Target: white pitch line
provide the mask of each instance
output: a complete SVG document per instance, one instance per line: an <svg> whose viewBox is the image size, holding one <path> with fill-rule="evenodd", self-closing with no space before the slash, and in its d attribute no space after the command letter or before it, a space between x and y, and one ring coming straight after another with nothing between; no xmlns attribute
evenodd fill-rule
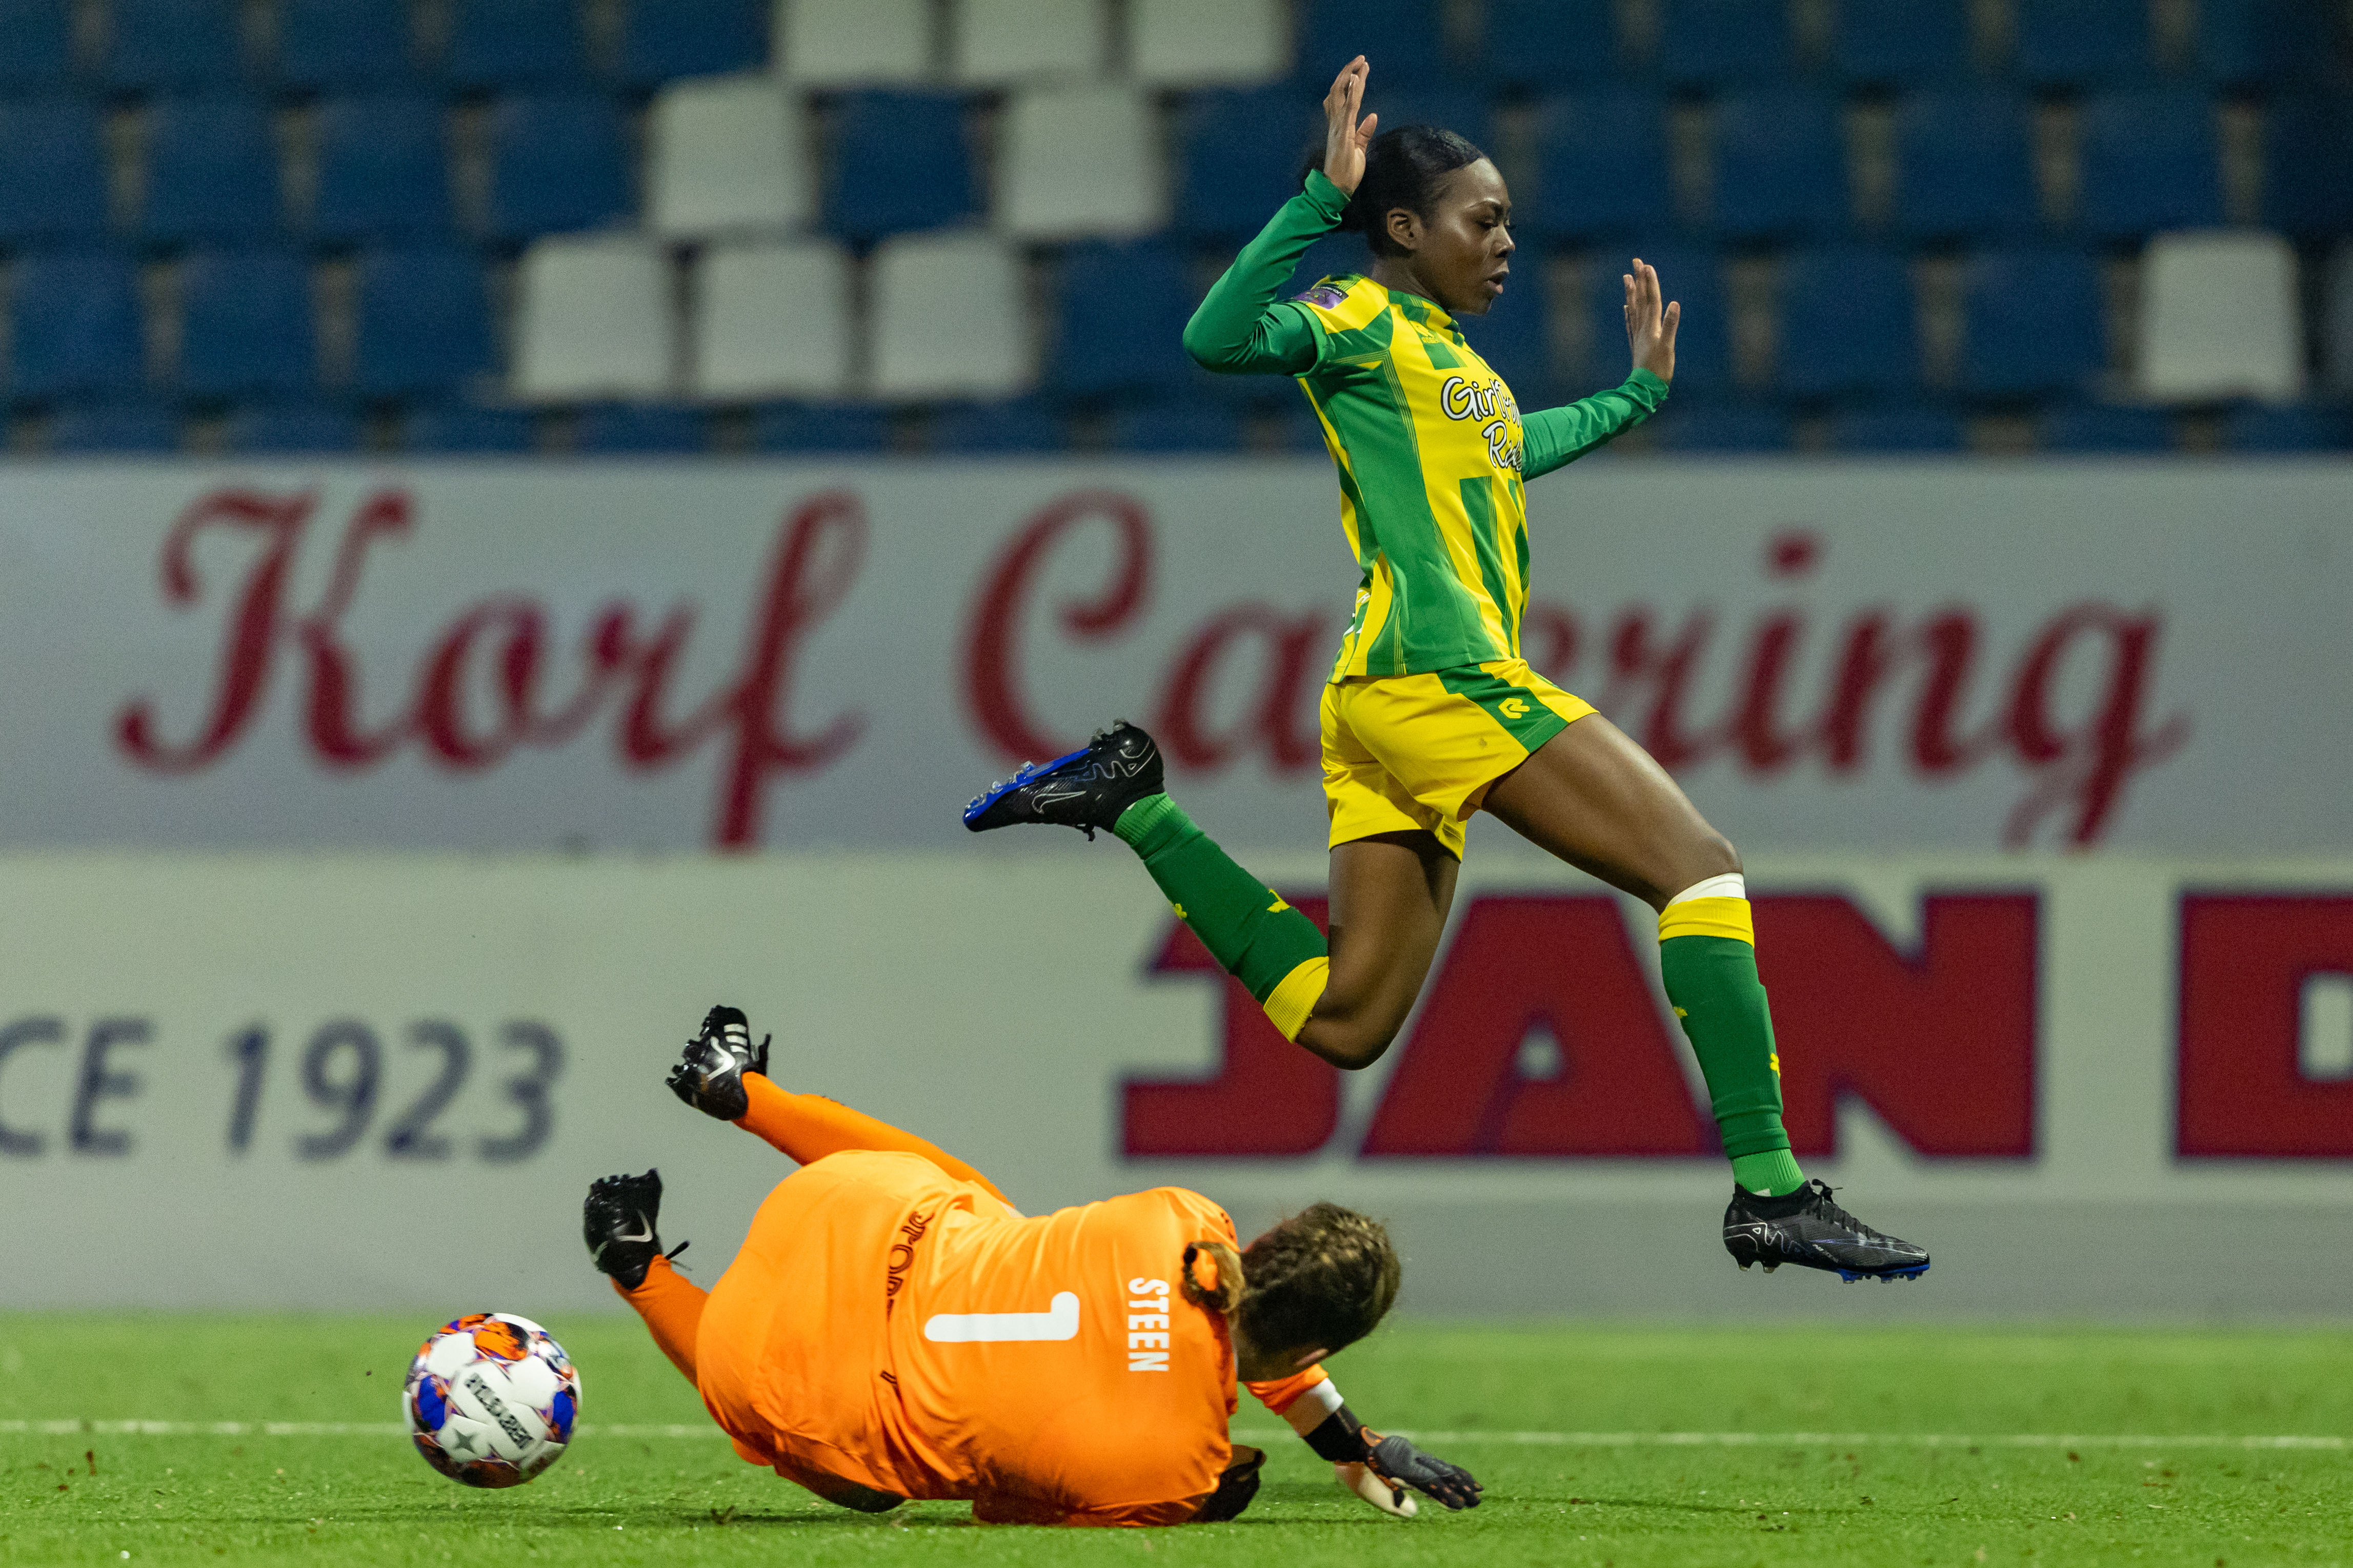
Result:
<svg viewBox="0 0 2353 1568"><path fill-rule="evenodd" d="M1418 1440L1437 1444L1616 1448L1639 1447L1836 1447L2197 1448L2343 1451L2353 1447L2353 1437L2327 1435L2010 1434L1982 1436L1925 1433L1439 1431L1392 1428ZM403 1436L409 1429L402 1423L0 1419L0 1435L150 1436ZM582 1424L575 1438L714 1438L723 1435L715 1426L702 1424ZM1291 1436L1288 1428L1234 1428L1233 1436L1255 1442Z"/></svg>

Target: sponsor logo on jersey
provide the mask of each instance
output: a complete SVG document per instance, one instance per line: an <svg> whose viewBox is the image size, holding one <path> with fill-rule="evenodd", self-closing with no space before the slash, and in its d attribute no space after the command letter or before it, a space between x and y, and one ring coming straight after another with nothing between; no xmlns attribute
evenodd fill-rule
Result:
<svg viewBox="0 0 2353 1568"><path fill-rule="evenodd" d="M886 1287L886 1318L895 1310L896 1299L904 1287L906 1271L913 1260L914 1244L922 1239L930 1226L930 1216L919 1213L911 1215L898 1229L899 1239L892 1244L888 1255Z"/></svg>

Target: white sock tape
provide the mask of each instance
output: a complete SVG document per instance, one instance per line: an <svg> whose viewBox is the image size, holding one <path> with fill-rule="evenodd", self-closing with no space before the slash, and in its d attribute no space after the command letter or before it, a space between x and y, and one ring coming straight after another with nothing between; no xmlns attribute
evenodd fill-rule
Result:
<svg viewBox="0 0 2353 1568"><path fill-rule="evenodd" d="M1745 878L1742 873L1728 873L1706 879L1684 889L1669 900L1669 905L1701 899L1722 898L1746 899Z"/></svg>

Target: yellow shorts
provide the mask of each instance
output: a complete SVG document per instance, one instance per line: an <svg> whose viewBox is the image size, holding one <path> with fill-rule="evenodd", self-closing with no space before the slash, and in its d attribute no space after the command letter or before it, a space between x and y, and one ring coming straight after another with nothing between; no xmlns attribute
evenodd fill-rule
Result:
<svg viewBox="0 0 2353 1568"><path fill-rule="evenodd" d="M1451 854L1461 858L1467 821L1493 781L1513 770L1569 723L1597 710L1534 672L1523 658L1469 668L1400 677L1356 678L1326 684L1321 708L1322 759L1332 846L1383 833L1420 829L1434 833Z"/></svg>

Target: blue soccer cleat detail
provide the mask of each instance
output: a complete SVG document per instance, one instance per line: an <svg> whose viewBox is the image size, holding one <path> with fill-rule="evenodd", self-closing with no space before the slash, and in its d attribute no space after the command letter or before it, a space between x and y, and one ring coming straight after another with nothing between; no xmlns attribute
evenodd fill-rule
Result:
<svg viewBox="0 0 2353 1568"><path fill-rule="evenodd" d="M1832 1201L1832 1188L1815 1179L1795 1193L1778 1198L1760 1195L1736 1186L1725 1217L1724 1246L1744 1270L1760 1262L1769 1274L1784 1263L1836 1272L1845 1280L1916 1279L1931 1267L1926 1249L1872 1229Z"/></svg>
<svg viewBox="0 0 2353 1568"><path fill-rule="evenodd" d="M997 782L966 805L962 819L969 831L981 832L1019 824L1051 824L1082 829L1091 840L1097 829L1111 829L1129 805L1164 791L1165 771L1160 754L1149 733L1122 720L1093 737L1086 747L1043 764L1025 763L1012 778Z"/></svg>

